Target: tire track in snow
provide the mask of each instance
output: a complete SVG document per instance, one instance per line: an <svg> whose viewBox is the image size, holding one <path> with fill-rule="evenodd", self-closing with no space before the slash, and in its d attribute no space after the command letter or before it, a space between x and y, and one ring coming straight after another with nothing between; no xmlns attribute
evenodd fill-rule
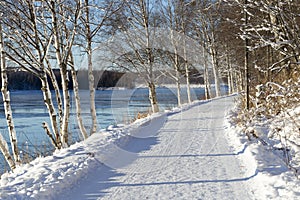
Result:
<svg viewBox="0 0 300 200"><path fill-rule="evenodd" d="M224 117L227 111L232 105L233 97L227 97L218 99L192 107L192 108L173 115L167 116L167 120L159 130L148 138L144 138L132 139L135 143L131 141L121 148L129 150L139 149L140 145L149 145L143 151L136 151L137 155L135 160L133 160L127 165L121 168L113 169L109 169L110 175L105 179L99 178L98 184L90 185L94 188L94 193L82 191L83 195L87 199L254 199L247 191L247 180L251 178L252 174L244 174L237 159L237 155L231 152L225 137L224 130ZM97 179L97 176L101 177L101 169L91 176ZM149 138L156 142L148 143ZM70 199L75 198L70 193ZM88 179L82 183L89 183ZM104 169L103 173L107 173Z"/></svg>

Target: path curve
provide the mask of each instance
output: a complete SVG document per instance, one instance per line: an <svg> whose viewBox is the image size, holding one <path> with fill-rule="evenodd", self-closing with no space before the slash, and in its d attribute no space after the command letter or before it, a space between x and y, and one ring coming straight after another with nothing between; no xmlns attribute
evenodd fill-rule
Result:
<svg viewBox="0 0 300 200"><path fill-rule="evenodd" d="M95 158L99 160L99 164L82 179L71 189L64 194L64 199L108 199L112 200L119 199L220 199L253 199L252 195L247 191L247 180L251 179L256 174L247 174L247 170L239 163L238 158L243 152L232 152L227 142L225 134L225 116L228 111L233 105L233 97L226 97L203 103L199 103L191 108L176 114L166 115L153 119L152 123L143 125L138 129L132 131L132 136L127 138L126 142L116 148L116 145L107 152L111 155L103 162L101 155L95 155Z"/></svg>

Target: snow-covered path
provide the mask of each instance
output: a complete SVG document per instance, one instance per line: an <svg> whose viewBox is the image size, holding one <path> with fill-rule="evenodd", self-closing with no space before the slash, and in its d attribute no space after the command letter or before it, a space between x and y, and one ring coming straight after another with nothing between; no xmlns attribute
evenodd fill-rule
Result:
<svg viewBox="0 0 300 200"><path fill-rule="evenodd" d="M55 200L120 199L125 200L138 199L185 199L256 199L260 200L271 199L293 199L298 200L300 196L300 182L292 171L288 169L278 153L254 140L249 142L241 129L232 127L225 118L226 112L233 107L234 96L205 101L200 101L185 106L181 109L174 109L165 113L155 114L128 125L111 126L101 132L92 135L86 140L56 152L52 156L40 157L15 169L13 173L6 173L1 176L0 183L0 199L11 200Z"/></svg>
<svg viewBox="0 0 300 200"><path fill-rule="evenodd" d="M249 172L244 166L239 163L237 157L244 152L232 152L224 135L225 129L224 119L226 112L233 106L233 97L230 98L222 98L209 102L201 103L190 109L174 114L159 116L144 124L131 132L131 136L120 142L112 144L105 148L105 152L99 152L94 155L99 162L94 166L92 170L71 189L64 194L60 194L58 198L65 199L159 199L253 199L252 195L247 192L247 187L245 182L255 176L255 172ZM103 154L111 156L103 157Z"/></svg>

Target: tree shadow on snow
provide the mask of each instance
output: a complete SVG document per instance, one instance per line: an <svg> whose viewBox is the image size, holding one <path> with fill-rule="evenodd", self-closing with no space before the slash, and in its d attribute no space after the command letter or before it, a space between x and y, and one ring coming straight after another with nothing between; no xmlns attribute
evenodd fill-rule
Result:
<svg viewBox="0 0 300 200"><path fill-rule="evenodd" d="M190 185L191 184L196 184L215 183L223 183L240 182L247 181L256 176L258 172L257 171L252 175L247 177L230 179L224 179L206 180L194 180L180 181L160 182L142 183L124 184L120 184L115 186L124 187L133 187L145 186L149 186L168 185L173 185L186 184Z"/></svg>
<svg viewBox="0 0 300 200"><path fill-rule="evenodd" d="M151 147L159 142L157 136L161 128L165 124L166 114L152 119L150 122L146 122L131 130L129 129L130 135L124 136L118 139L114 142L108 145L98 154L94 155L95 163L96 163L89 171L83 179L78 181L78 184L69 193L65 195L64 199L96 199L103 196L108 193L104 190L114 187L122 185L117 180L126 174L118 173L118 169L126 168L130 164L139 158L139 153L149 150Z"/></svg>
<svg viewBox="0 0 300 200"><path fill-rule="evenodd" d="M215 157L232 156L236 156L240 155L244 153L247 147L247 145L244 145L243 149L236 153L224 153L208 154L191 154L175 155L156 155L144 156L140 156L140 158L170 158L191 157Z"/></svg>

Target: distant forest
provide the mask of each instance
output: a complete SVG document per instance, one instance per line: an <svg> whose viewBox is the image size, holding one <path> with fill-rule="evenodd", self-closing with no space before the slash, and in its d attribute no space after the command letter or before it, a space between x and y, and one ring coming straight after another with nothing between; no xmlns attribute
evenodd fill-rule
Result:
<svg viewBox="0 0 300 200"><path fill-rule="evenodd" d="M8 78L9 82L8 86L10 90L40 90L42 86L40 79L28 72L20 70L8 70ZM94 73L95 79L98 83L97 84L97 88L99 87L103 88L110 87L114 87L119 80L123 75L124 73L108 71L95 71ZM77 74L79 82L79 88L82 89L88 89L88 74L87 70L80 70L82 71L77 71ZM54 70L54 72L60 88L61 88L61 78L59 70L57 69L58 70ZM69 78L69 89L73 89L73 84L71 76L71 75L70 71L68 74ZM124 84L124 87L132 87L132 83L128 82L130 83ZM50 86L51 90L53 90L53 86L51 85ZM50 82L49 80L49 84L51 84L51 80ZM0 83L1 86L1 81ZM1 76L0 79L1 80Z"/></svg>
<svg viewBox="0 0 300 200"><path fill-rule="evenodd" d="M107 88L116 86L121 87L131 88L135 87L136 77L135 75L128 76L128 72L126 78L122 76L126 73L121 72L111 71L94 71L95 83L97 84L97 88ZM12 69L8 70L8 78L9 82L8 86L10 90L40 90L42 86L40 79L28 72L20 70L19 69ZM88 89L88 70L81 70L77 72L77 76L79 83L79 89ZM196 71L191 72L191 84L203 84L203 79L197 70ZM60 89L61 87L61 77L58 69L54 70ZM69 73L69 89L73 88L72 78L71 77L71 73ZM167 81L165 76L161 79L165 79L164 83L172 83L172 80ZM54 86L50 85L52 91ZM51 84L51 81L48 82ZM1 81L0 83L1 86ZM0 79L1 80L1 76Z"/></svg>

